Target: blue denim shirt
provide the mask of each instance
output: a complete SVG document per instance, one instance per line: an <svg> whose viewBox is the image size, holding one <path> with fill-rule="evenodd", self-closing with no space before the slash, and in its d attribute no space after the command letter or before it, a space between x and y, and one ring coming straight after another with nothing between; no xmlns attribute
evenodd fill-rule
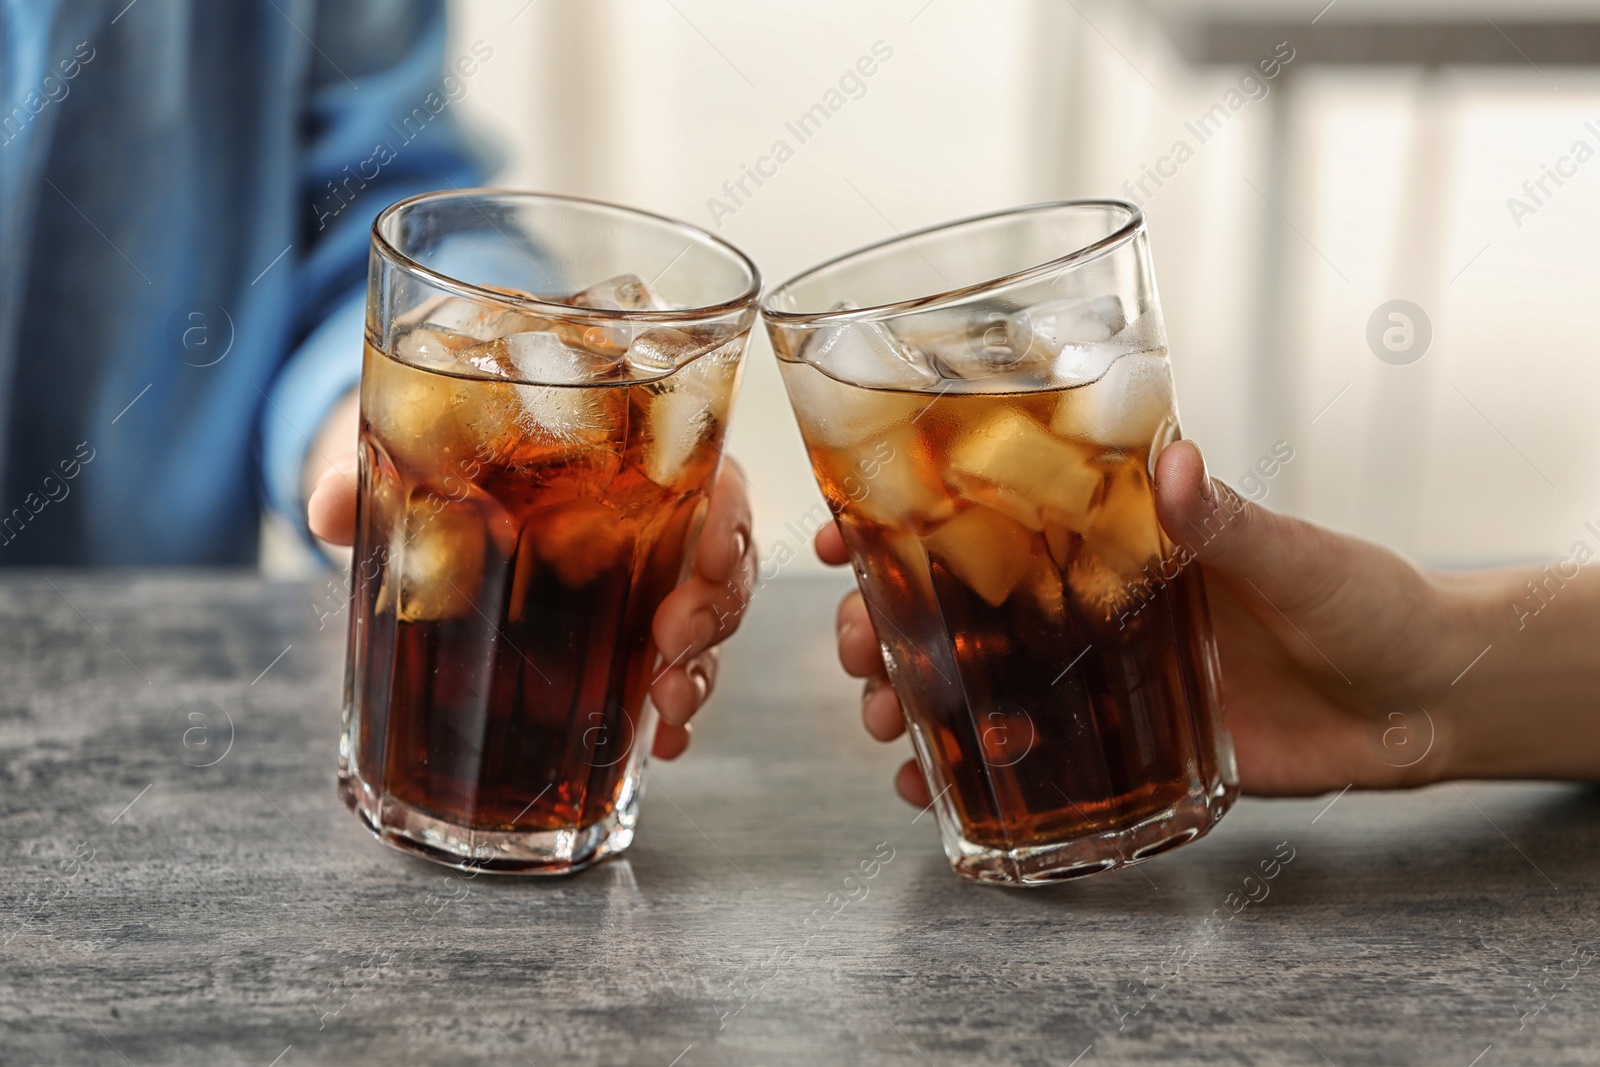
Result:
<svg viewBox="0 0 1600 1067"><path fill-rule="evenodd" d="M444 11L433 0L0 0L0 564L248 564L256 558L260 508L273 505L302 527L299 475L319 422L359 376L369 226L383 206L419 191L477 184L481 174L451 114L494 48L481 40L446 58Z"/></svg>

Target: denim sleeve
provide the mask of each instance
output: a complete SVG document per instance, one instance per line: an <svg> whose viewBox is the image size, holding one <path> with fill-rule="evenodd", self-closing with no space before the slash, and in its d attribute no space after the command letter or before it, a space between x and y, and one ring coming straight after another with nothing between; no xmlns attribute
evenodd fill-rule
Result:
<svg viewBox="0 0 1600 1067"><path fill-rule="evenodd" d="M446 57L446 21L441 0L323 0L317 19L300 166L303 219L297 257L296 301L299 342L277 373L263 409L260 431L261 474L269 505L285 517L312 543L304 513L300 479L312 441L328 412L359 382L369 235L373 218L392 202L420 192L480 184L485 165L467 142L450 111L472 88L473 75L494 56L493 45L482 41L462 46L460 54Z"/></svg>

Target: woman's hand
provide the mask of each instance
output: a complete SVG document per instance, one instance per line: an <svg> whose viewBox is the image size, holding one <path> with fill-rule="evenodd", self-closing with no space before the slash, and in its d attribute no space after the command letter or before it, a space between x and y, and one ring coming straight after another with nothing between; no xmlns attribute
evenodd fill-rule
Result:
<svg viewBox="0 0 1600 1067"><path fill-rule="evenodd" d="M715 682L720 644L738 628L756 572L749 501L743 472L735 461L726 458L713 489L691 575L661 603L653 621L653 638L670 666L656 678L649 693L661 716L652 751L657 758L673 759L684 751L690 741L690 719L707 699ZM307 503L308 524L316 536L335 545L350 546L354 537L356 501L356 410L352 398L330 415L312 451L305 480L310 487Z"/></svg>
<svg viewBox="0 0 1600 1067"><path fill-rule="evenodd" d="M1190 442L1176 442L1159 457L1156 472L1156 508L1168 536L1202 562L1221 660L1226 720L1233 736L1243 791L1256 794L1303 795L1347 788L1394 788L1461 776L1600 777L1600 739L1573 675L1596 673L1582 643L1600 624L1594 581L1570 593L1564 620L1552 619L1539 655L1562 678L1541 713L1552 725L1541 743L1524 737L1530 719L1497 702L1532 682L1531 660L1513 658L1536 648L1530 641L1518 648L1512 603L1525 572L1452 576L1428 573L1378 545L1268 511L1207 476L1199 450ZM849 674L866 679L862 718L870 735L887 742L905 731L900 707L888 683L870 618L858 592L843 601L837 619L840 660ZM910 760L897 773L897 789L913 805L929 803L927 788ZM836 526L817 537L817 552L826 563L844 563L848 557ZM1474 662L1490 644L1507 648L1500 661Z"/></svg>

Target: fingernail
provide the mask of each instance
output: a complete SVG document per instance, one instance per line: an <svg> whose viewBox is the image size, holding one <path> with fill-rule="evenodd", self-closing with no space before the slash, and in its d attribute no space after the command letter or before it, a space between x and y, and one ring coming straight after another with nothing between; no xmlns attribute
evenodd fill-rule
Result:
<svg viewBox="0 0 1600 1067"><path fill-rule="evenodd" d="M710 680L707 672L703 664L697 662L689 666L688 673L696 693L696 708L709 697L710 685Z"/></svg>
<svg viewBox="0 0 1600 1067"><path fill-rule="evenodd" d="M1201 464L1201 475L1197 493L1204 502L1211 503L1214 499L1214 489L1204 454L1192 441L1182 440L1174 443L1174 447L1186 448L1194 453Z"/></svg>
<svg viewBox="0 0 1600 1067"><path fill-rule="evenodd" d="M838 639L842 643L847 639L856 627L856 623L852 620L846 620L839 625L838 632Z"/></svg>
<svg viewBox="0 0 1600 1067"><path fill-rule="evenodd" d="M735 551L735 564L744 558L750 546L750 534L743 526L735 528L733 536Z"/></svg>
<svg viewBox="0 0 1600 1067"><path fill-rule="evenodd" d="M863 688L862 703L863 707L873 699L886 683L886 679L879 677L871 677L865 682Z"/></svg>

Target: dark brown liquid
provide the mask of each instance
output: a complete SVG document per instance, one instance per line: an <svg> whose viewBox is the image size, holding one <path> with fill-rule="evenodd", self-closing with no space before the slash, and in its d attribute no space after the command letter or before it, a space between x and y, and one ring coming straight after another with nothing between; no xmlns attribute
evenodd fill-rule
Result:
<svg viewBox="0 0 1600 1067"><path fill-rule="evenodd" d="M951 472L954 442L1001 411L1017 412L1047 431L1060 393L1017 396L944 396L927 415L878 437L875 463L856 450L812 447L819 480L837 511L878 633L888 650L896 687L937 792L947 789L965 839L988 848L1025 848L1128 827L1189 801L1202 805L1219 784L1217 721L1221 698L1204 588L1198 568L1160 561L1164 543L1155 523L1146 451L1141 454L1058 438L1089 478L1092 490L1082 514L1048 516L1040 532L986 514L983 487L949 488L946 510L905 514L895 521L871 510L875 479L902 479L914 467L936 485ZM999 536L951 547L939 532L976 507ZM1120 563L1114 582L1095 553Z"/></svg>
<svg viewBox="0 0 1600 1067"><path fill-rule="evenodd" d="M599 389L616 409L616 425L606 439L587 449L546 449L517 435L495 442L461 442L463 454L431 456L428 471L364 419L350 680L358 713L352 748L356 771L366 787L443 821L487 831L545 831L593 826L625 802L626 777L645 738L644 701L660 658L650 636L654 611L677 583L717 459L721 428L708 433L671 485L659 485L644 474L641 406L654 399L646 386L620 385ZM392 385L398 365L369 347L369 381L388 377ZM429 551L440 552L443 580L416 560ZM430 582L405 586L406 554ZM452 385L470 402L477 384Z"/></svg>

